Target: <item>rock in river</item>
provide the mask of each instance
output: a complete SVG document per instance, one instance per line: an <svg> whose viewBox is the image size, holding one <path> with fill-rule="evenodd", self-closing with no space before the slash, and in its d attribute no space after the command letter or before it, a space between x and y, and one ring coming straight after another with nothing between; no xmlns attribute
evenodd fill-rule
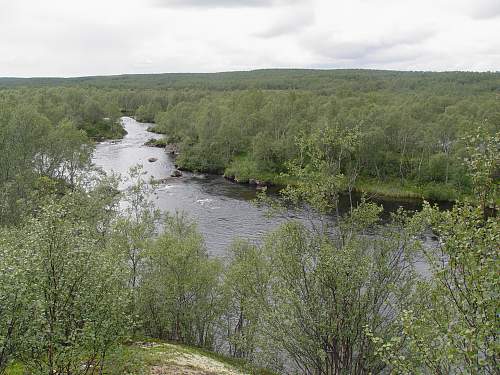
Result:
<svg viewBox="0 0 500 375"><path fill-rule="evenodd" d="M176 169L177 170L173 170L171 174L171 177L180 177L182 176L182 172Z"/></svg>

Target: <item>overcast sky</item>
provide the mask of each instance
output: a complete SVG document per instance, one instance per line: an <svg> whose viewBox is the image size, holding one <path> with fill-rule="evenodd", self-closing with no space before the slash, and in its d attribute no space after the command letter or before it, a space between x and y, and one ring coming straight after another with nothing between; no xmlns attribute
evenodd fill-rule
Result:
<svg viewBox="0 0 500 375"><path fill-rule="evenodd" d="M265 68L368 68L410 70L451 70L500 71L500 0L84 0L0 0L0 76L72 76L131 73L184 72L208 72Z"/></svg>

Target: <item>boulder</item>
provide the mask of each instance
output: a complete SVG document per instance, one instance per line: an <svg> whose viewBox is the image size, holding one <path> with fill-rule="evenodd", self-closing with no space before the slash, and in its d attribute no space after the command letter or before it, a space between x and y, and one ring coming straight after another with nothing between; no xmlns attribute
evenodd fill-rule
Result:
<svg viewBox="0 0 500 375"><path fill-rule="evenodd" d="M180 177L182 176L182 172L176 169L177 170L173 170L171 174L171 177Z"/></svg>
<svg viewBox="0 0 500 375"><path fill-rule="evenodd" d="M169 178L165 178L155 179L153 177L152 181L153 183L158 184L165 184L169 182Z"/></svg>
<svg viewBox="0 0 500 375"><path fill-rule="evenodd" d="M167 151L170 155L175 156L179 155L179 148L177 144L167 144L166 147Z"/></svg>
<svg viewBox="0 0 500 375"><path fill-rule="evenodd" d="M256 180L256 188L257 190L266 191L268 188L268 186L273 185L269 182L260 180Z"/></svg>

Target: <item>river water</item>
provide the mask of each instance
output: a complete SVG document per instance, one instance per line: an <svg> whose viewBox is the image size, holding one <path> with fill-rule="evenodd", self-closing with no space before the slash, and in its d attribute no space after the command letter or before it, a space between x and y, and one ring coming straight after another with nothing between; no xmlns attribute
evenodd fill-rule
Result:
<svg viewBox="0 0 500 375"><path fill-rule="evenodd" d="M145 142L152 138L161 137L146 130L150 124L140 123L129 117L124 117L121 122L128 133L122 140L103 142L97 145L93 159L95 165L102 168L108 173L116 172L126 176L130 168L139 164L143 166L147 178L166 179L160 186L154 200L157 207L163 212L183 211L197 222L199 230L203 234L209 253L216 256L224 256L228 247L235 238L244 238L258 242L264 234L289 218L308 219L305 212L283 214L269 218L265 208L256 206L252 201L256 196L256 187L234 183L219 176L210 176L183 172L183 176L179 178L170 177L171 172L175 169L172 157L166 153L164 149L144 146ZM372 198L378 203L383 205L386 214L395 210L400 206L413 210L421 208L421 202L410 201L385 200ZM150 157L157 158L157 162L148 162ZM343 200L342 207L347 207L347 200Z"/></svg>

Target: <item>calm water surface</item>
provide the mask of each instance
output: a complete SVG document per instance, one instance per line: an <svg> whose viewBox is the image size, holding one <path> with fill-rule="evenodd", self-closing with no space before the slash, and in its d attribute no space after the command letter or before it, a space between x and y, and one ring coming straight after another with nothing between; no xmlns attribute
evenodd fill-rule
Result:
<svg viewBox="0 0 500 375"><path fill-rule="evenodd" d="M123 124L128 133L123 140L104 142L97 145L93 160L95 164L109 173L114 172L126 175L130 167L141 164L148 177L167 180L160 185L157 195L154 199L156 205L163 212L183 211L198 222L198 227L205 239L208 250L212 255L224 256L227 248L235 237L246 238L257 242L263 234L274 228L290 217L306 220L306 213L286 214L271 218L267 217L265 208L255 206L251 201L256 197L255 187L233 183L218 176L210 176L186 173L181 178L171 178L170 174L175 168L171 156L166 153L164 149L144 146L145 141L161 136L147 131L148 124L140 123L129 117L123 117ZM386 213L391 212L401 206L408 209L419 209L422 203L415 201L374 200L383 205ZM151 157L158 158L156 162L148 162ZM347 199L342 204L347 207Z"/></svg>

